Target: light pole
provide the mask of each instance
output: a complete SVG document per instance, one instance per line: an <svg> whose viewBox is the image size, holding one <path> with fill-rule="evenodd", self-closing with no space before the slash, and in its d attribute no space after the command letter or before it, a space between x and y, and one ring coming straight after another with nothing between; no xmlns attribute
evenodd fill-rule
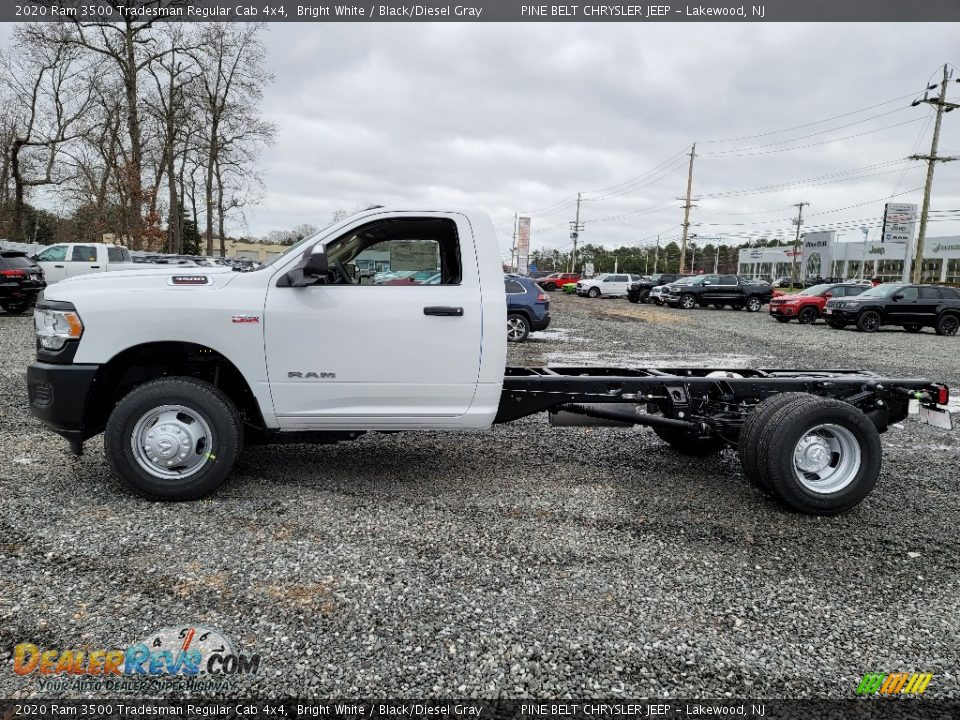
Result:
<svg viewBox="0 0 960 720"><path fill-rule="evenodd" d="M862 226L861 228L864 238L863 250L862 257L860 273L860 278L862 281L865 277L865 266L867 250L867 246L869 230L866 226Z"/></svg>

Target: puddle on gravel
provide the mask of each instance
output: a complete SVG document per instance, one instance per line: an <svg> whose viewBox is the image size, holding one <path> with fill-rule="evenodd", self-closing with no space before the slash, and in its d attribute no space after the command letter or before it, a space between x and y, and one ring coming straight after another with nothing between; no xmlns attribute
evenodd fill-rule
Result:
<svg viewBox="0 0 960 720"><path fill-rule="evenodd" d="M557 341L579 343L586 342L585 338L579 336L566 329L550 329L531 333L527 341L528 343L538 341L556 342Z"/></svg>

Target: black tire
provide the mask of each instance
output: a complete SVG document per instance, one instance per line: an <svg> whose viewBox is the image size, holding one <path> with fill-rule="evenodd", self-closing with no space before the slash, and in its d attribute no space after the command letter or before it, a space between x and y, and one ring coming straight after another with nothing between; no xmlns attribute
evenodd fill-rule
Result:
<svg viewBox="0 0 960 720"><path fill-rule="evenodd" d="M758 312L762 308L763 302L761 298L757 296L752 296L747 299L745 305L747 311L753 313Z"/></svg>
<svg viewBox="0 0 960 720"><path fill-rule="evenodd" d="M657 426L652 426L655 433L677 452L683 455L694 457L706 457L717 453L727 447L727 443L717 436L704 439L691 437L688 433L681 429Z"/></svg>
<svg viewBox="0 0 960 720"><path fill-rule="evenodd" d="M960 327L960 317L952 313L944 313L936 323L935 330L938 335L945 336L956 336Z"/></svg>
<svg viewBox="0 0 960 720"><path fill-rule="evenodd" d="M526 341L530 332L530 322L526 317L520 314L512 313L507 316L507 338L509 342L522 342Z"/></svg>
<svg viewBox="0 0 960 720"><path fill-rule="evenodd" d="M792 509L805 514L834 515L851 509L865 498L877 483L882 463L882 451L879 433L871 420L856 407L839 400L810 396L782 408L770 417L761 437L757 450L758 465L773 493ZM817 491L809 486L815 475L795 467L795 452L804 438L820 438L829 456L830 470L820 470L828 475L822 481L826 485ZM829 485L831 471L838 479L834 490ZM849 450L836 450L834 444L838 447L848 446ZM819 434L810 432L820 427ZM838 441L841 437L846 438L845 443ZM844 462L849 463L844 473Z"/></svg>
<svg viewBox="0 0 960 720"><path fill-rule="evenodd" d="M915 334L921 332L922 328L922 325L914 324L908 324L903 326L906 332Z"/></svg>
<svg viewBox="0 0 960 720"><path fill-rule="evenodd" d="M800 310L797 316L798 323L803 324L811 324L819 317L819 313L815 307L807 305Z"/></svg>
<svg viewBox="0 0 960 720"><path fill-rule="evenodd" d="M591 298L595 299L600 296L601 292L598 287L591 287L587 294Z"/></svg>
<svg viewBox="0 0 960 720"><path fill-rule="evenodd" d="M214 492L226 479L233 468L242 449L243 432L241 419L231 400L221 391L211 384L190 377L170 377L147 382L127 394L114 408L108 420L104 437L104 450L114 471L124 479L136 493L151 499L166 501L184 501L202 498ZM206 455L197 471L190 475L179 479L162 477L148 471L138 462L133 449L133 435L139 422L151 411L166 405L181 406L202 417L211 431L210 443L204 447Z"/></svg>
<svg viewBox="0 0 960 720"><path fill-rule="evenodd" d="M758 403L747 417L741 429L738 441L738 454L744 476L751 485L768 495L773 495L773 491L768 484L758 462L757 455L757 450L760 438L770 418L776 412L802 398L810 397L808 393L796 392L788 392L771 396Z"/></svg>
<svg viewBox="0 0 960 720"><path fill-rule="evenodd" d="M834 329L842 330L846 327L846 323L841 321L832 320L828 320L827 323L828 326Z"/></svg>
<svg viewBox="0 0 960 720"><path fill-rule="evenodd" d="M782 323L787 323L791 320L790 319L789 317L778 316L774 316L777 322Z"/></svg>
<svg viewBox="0 0 960 720"><path fill-rule="evenodd" d="M639 301L642 303L646 304L650 303L650 290L643 290L640 292Z"/></svg>
<svg viewBox="0 0 960 720"><path fill-rule="evenodd" d="M881 317L879 313L873 310L864 310L858 317L856 323L858 330L870 333L878 331L881 325Z"/></svg>
<svg viewBox="0 0 960 720"><path fill-rule="evenodd" d="M7 300L0 302L0 307L2 307L5 312L12 314L19 314L25 311L31 304L31 300L24 300L18 301Z"/></svg>
<svg viewBox="0 0 960 720"><path fill-rule="evenodd" d="M659 307L661 307L665 304L663 300L659 298L657 298L652 300L653 304L654 304Z"/></svg>
<svg viewBox="0 0 960 720"><path fill-rule="evenodd" d="M556 290L557 289L557 285L552 282L548 282L550 283L547 283L543 286L544 290L549 291L551 292Z"/></svg>
<svg viewBox="0 0 960 720"><path fill-rule="evenodd" d="M635 294L628 294L627 299L632 303L636 304L640 302L641 302L640 296Z"/></svg>
<svg viewBox="0 0 960 720"><path fill-rule="evenodd" d="M690 293L685 293L679 298L678 307L685 310L693 310L697 305L697 301L695 296Z"/></svg>

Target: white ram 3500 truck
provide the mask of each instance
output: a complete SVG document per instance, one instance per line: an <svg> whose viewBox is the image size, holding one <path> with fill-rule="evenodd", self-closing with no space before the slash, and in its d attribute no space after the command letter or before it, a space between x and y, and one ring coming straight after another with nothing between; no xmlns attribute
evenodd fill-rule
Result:
<svg viewBox="0 0 960 720"><path fill-rule="evenodd" d="M870 492L880 472L880 433L907 416L910 399L920 400L923 418L932 424L949 424L947 387L922 379L885 379L866 371L679 368L506 368L504 279L494 227L485 213L453 210L388 210L377 206L315 233L255 272L237 273L212 267L113 272L67 279L46 290L35 311L37 359L27 371L30 410L79 454L86 439L104 432L105 453L116 472L141 494L154 499L189 500L210 494L226 479L246 442L332 442L352 439L367 431L478 430L546 410L553 425L647 425L679 452L702 456L737 447L745 476L753 485L802 513L833 514L851 508ZM386 270L432 278L428 283L372 284L371 275Z"/></svg>

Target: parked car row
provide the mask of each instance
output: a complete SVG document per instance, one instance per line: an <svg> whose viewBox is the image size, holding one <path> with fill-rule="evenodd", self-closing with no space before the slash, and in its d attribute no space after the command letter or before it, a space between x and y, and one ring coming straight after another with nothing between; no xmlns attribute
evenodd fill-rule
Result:
<svg viewBox="0 0 960 720"><path fill-rule="evenodd" d="M7 313L20 313L24 311L34 303L38 294L46 287L43 271L39 265L24 252L11 250L1 250L0 255L0 305Z"/></svg>

